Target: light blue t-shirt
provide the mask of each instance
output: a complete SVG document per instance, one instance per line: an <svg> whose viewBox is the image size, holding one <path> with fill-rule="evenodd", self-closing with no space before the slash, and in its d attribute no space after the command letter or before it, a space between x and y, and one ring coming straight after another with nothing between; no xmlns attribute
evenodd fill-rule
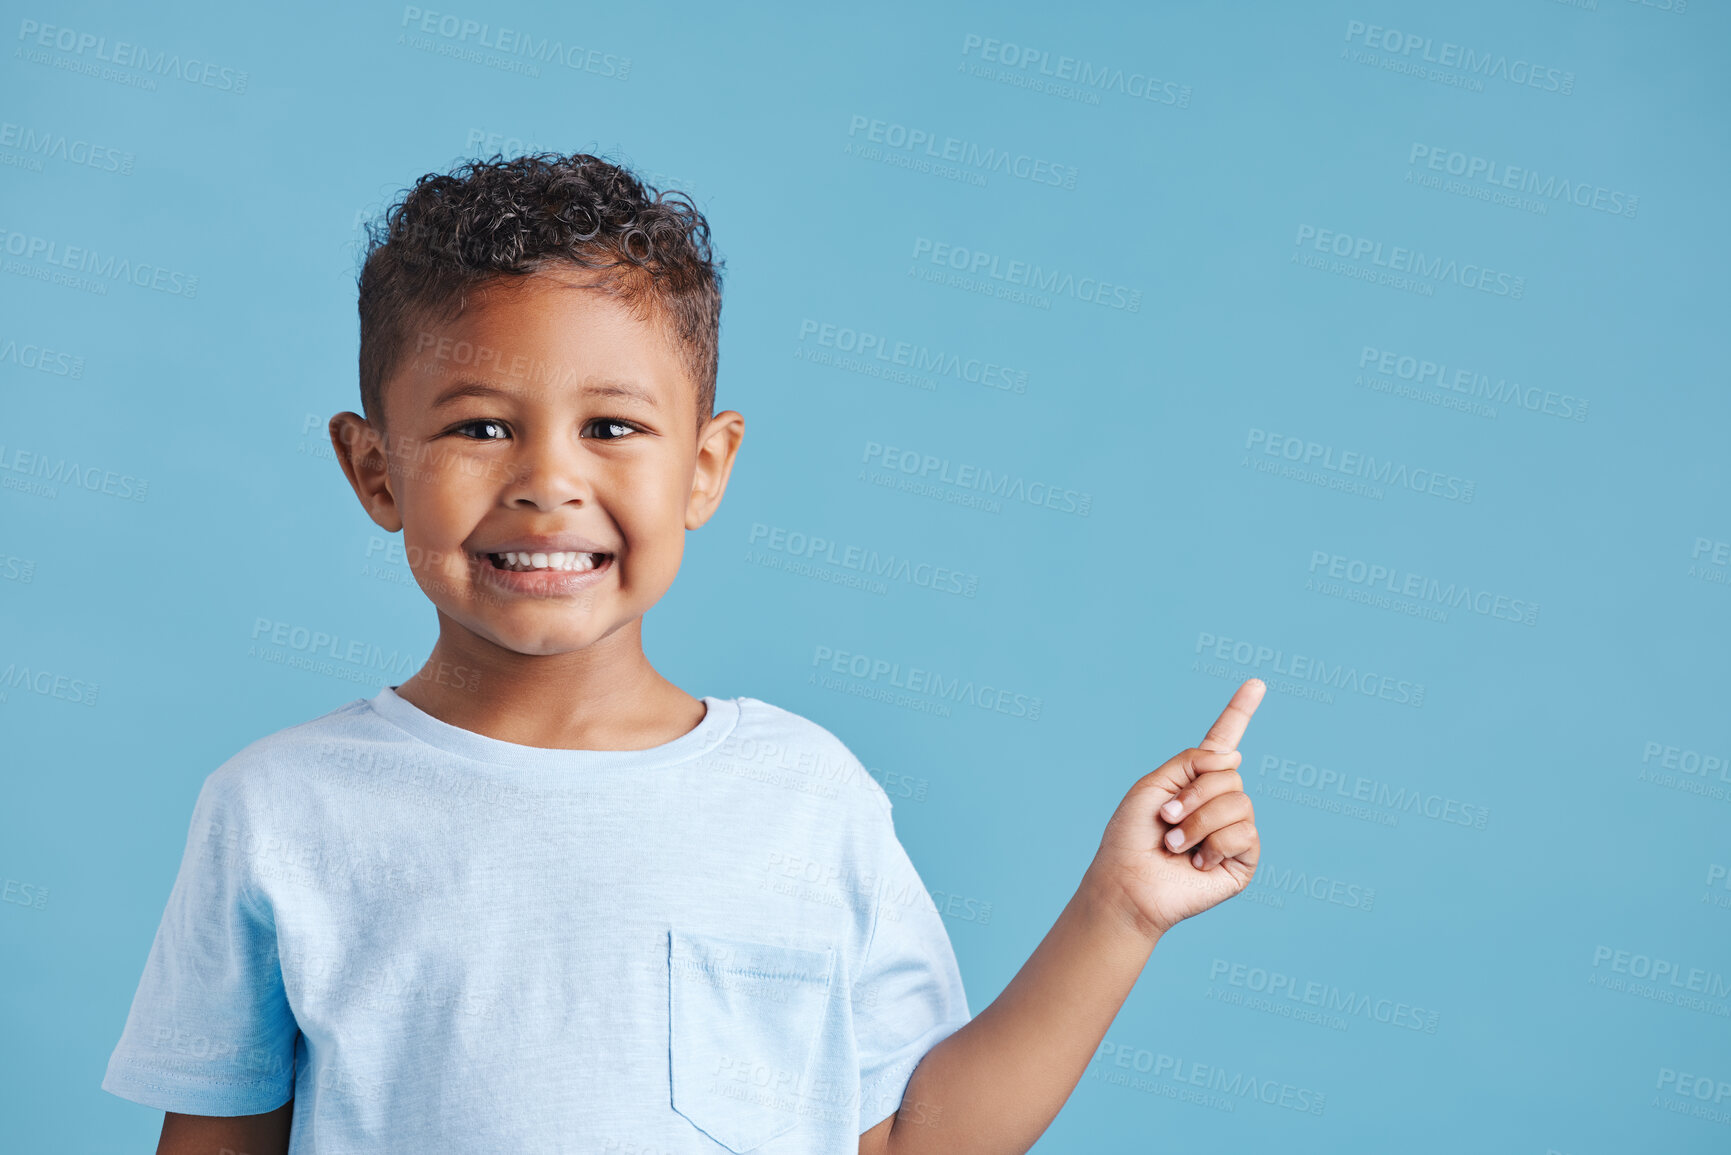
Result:
<svg viewBox="0 0 1731 1155"><path fill-rule="evenodd" d="M389 688L251 743L206 778L194 810L185 853L103 1088L166 1112L224 1116L268 1112L294 1098L290 1155L462 1151L636 1155L857 1152L857 1135L896 1112L916 1063L971 1016L943 921L894 832L889 798L839 739L813 721L753 698L703 698L708 713L692 732L636 752L555 750L503 742L439 721Z"/></svg>

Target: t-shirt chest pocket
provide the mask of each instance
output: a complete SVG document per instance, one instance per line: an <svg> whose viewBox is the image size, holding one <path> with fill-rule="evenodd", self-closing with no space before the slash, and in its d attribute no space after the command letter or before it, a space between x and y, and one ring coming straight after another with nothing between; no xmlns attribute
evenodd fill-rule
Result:
<svg viewBox="0 0 1731 1155"><path fill-rule="evenodd" d="M808 1070L825 1021L836 951L765 943L674 929L670 930L669 983L671 1096L673 1109L731 1152L748 1152L793 1129L801 1120L801 1097L809 1085Z"/></svg>

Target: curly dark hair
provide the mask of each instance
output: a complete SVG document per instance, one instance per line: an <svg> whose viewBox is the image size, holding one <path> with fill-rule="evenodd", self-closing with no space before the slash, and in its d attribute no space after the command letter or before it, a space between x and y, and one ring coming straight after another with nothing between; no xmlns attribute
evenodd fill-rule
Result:
<svg viewBox="0 0 1731 1155"><path fill-rule="evenodd" d="M647 186L628 169L587 153L538 152L506 159L500 154L459 164L450 174L428 173L366 229L368 242L358 280L360 390L364 417L384 429L383 387L410 353L411 339L418 327L452 320L462 312L469 292L494 278L526 276L557 263L603 271L594 287L626 304L638 319L663 325L676 339L696 389L699 426L713 416L717 373L722 261L711 254L708 223L686 193Z"/></svg>

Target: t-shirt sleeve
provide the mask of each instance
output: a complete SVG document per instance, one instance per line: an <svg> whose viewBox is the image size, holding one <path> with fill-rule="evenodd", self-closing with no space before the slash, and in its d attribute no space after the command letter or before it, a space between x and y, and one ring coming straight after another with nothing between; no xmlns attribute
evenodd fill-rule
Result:
<svg viewBox="0 0 1731 1155"><path fill-rule="evenodd" d="M862 1133L897 1112L910 1079L919 1062L935 1045L971 1020L960 972L943 920L904 848L895 836L886 799L877 842L876 906L872 930L852 992L856 1043L860 1067L860 1125Z"/></svg>
<svg viewBox="0 0 1731 1155"><path fill-rule="evenodd" d="M118 1096L165 1111L216 1116L259 1114L279 1108L292 1097L298 1026L287 1001L278 954L274 922L255 894L253 872L265 835L249 817L235 775L220 770L205 780L196 803L184 854L117 1047L112 1054L101 1087Z"/></svg>

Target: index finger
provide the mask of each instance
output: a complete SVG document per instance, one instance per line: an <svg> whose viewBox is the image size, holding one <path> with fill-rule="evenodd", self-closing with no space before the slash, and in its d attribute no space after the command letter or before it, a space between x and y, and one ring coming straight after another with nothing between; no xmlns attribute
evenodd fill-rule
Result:
<svg viewBox="0 0 1731 1155"><path fill-rule="evenodd" d="M1235 749L1266 690L1266 685L1262 680L1253 678L1242 684L1200 744L1199 749L1213 751L1229 751Z"/></svg>

